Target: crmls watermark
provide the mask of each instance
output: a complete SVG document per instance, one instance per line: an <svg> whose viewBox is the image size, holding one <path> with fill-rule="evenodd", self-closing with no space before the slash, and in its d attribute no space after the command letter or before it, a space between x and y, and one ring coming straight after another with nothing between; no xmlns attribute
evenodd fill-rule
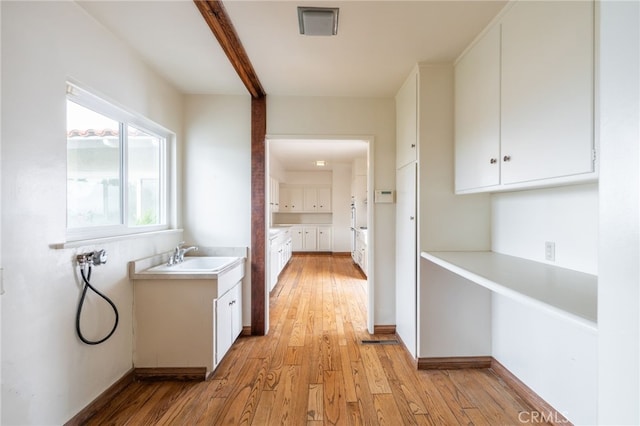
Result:
<svg viewBox="0 0 640 426"><path fill-rule="evenodd" d="M529 411L523 411L518 414L518 419L520 423L527 424L547 423L560 424L565 423L569 424L570 422L561 414L555 411L551 412Z"/></svg>

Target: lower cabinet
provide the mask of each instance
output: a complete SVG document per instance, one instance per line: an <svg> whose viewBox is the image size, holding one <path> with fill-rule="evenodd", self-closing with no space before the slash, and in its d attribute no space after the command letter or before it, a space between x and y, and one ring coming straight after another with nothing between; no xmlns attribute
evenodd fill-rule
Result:
<svg viewBox="0 0 640 426"><path fill-rule="evenodd" d="M328 251L332 251L332 226L317 226L317 250L324 252Z"/></svg>
<svg viewBox="0 0 640 426"><path fill-rule="evenodd" d="M308 252L321 251L332 251L332 227L323 225L303 225L292 227L292 251L304 251Z"/></svg>
<svg viewBox="0 0 640 426"><path fill-rule="evenodd" d="M268 275L269 290L272 290L276 285L280 274L290 259L292 254L292 233L290 229L284 229L269 240L269 277Z"/></svg>
<svg viewBox="0 0 640 426"><path fill-rule="evenodd" d="M354 250L353 257L354 261L360 268L365 275L368 275L367 267L367 235L366 231L357 231L355 251Z"/></svg>
<svg viewBox="0 0 640 426"><path fill-rule="evenodd" d="M240 334L242 330L242 293L241 282L238 282L234 287L215 300L214 305L215 330L214 345L214 366L218 365L233 343Z"/></svg>

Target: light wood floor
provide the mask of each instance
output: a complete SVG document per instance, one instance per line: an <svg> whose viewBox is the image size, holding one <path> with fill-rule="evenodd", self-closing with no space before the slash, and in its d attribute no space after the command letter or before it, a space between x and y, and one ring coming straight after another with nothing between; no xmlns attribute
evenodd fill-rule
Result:
<svg viewBox="0 0 640 426"><path fill-rule="evenodd" d="M271 295L270 330L268 337L242 337L236 342L211 379L205 382L134 382L87 423L94 425L216 425L220 424L239 425L361 425L478 425L521 424L518 413L533 411L489 370L417 371L401 345L362 344L362 340L396 338L391 335L371 336L366 329L366 282L349 258L324 255L301 255L293 257Z"/></svg>

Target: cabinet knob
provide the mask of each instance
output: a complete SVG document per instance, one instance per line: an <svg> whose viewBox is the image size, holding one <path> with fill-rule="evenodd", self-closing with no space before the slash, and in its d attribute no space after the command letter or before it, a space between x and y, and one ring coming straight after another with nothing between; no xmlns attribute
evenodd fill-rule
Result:
<svg viewBox="0 0 640 426"><path fill-rule="evenodd" d="M509 155L505 155L503 158L504 163L505 162L507 162L511 161L511 157Z"/></svg>
<svg viewBox="0 0 640 426"><path fill-rule="evenodd" d="M497 159L495 158L491 158L490 160L490 164L495 164L497 163Z"/></svg>
<svg viewBox="0 0 640 426"><path fill-rule="evenodd" d="M414 216L409 216L411 217L408 219L413 220L416 218Z"/></svg>
<svg viewBox="0 0 640 426"><path fill-rule="evenodd" d="M415 148L416 145L415 144L411 144L411 148Z"/></svg>

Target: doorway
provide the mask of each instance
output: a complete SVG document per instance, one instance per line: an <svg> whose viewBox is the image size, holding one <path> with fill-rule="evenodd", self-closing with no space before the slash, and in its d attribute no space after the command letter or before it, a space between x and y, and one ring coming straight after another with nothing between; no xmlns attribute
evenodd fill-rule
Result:
<svg viewBox="0 0 640 426"><path fill-rule="evenodd" d="M288 227L291 233L292 252L330 252L334 255L349 256L367 278L367 328L373 334L374 268L374 217L372 185L373 167L372 157L373 147L373 137L335 137L313 136L298 137L284 136L266 136L265 207L266 240L265 247L265 331L268 327L270 290L274 287L273 277L277 277L277 261L271 262L269 233L273 235L279 228Z"/></svg>

